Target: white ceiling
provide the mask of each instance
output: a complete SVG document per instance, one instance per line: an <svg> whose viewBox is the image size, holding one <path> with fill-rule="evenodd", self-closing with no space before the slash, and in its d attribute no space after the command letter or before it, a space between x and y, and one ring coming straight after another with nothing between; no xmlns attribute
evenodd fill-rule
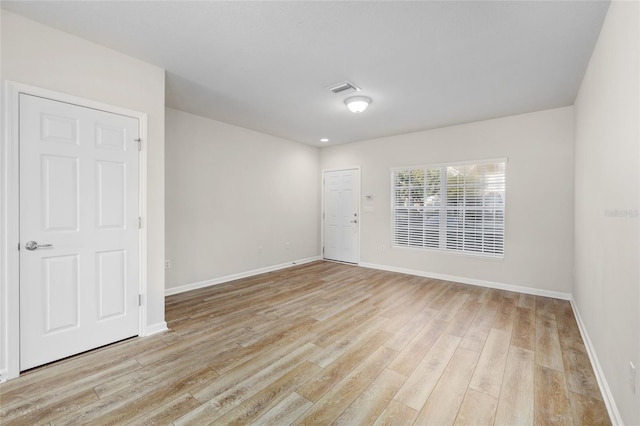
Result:
<svg viewBox="0 0 640 426"><path fill-rule="evenodd" d="M608 1L435 1L427 2L321 1L255 2L233 1L82 1L2 1L3 8L98 43L167 69L166 104L171 107L281 137L318 146L320 137L330 138L331 145L558 107L572 105L609 5ZM326 87L347 79L363 89L360 93L374 99L368 111L357 115L348 111L342 101L348 96L333 94Z"/></svg>

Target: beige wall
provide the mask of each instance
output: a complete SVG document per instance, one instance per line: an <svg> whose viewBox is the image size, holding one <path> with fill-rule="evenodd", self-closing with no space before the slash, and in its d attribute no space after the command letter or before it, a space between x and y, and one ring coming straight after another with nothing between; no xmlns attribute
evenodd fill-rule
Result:
<svg viewBox="0 0 640 426"><path fill-rule="evenodd" d="M640 136L639 81L640 77L639 34L640 11L638 2L614 2L610 7L575 104L575 282L573 291L575 302L611 393L623 420L627 425L640 424L640 385L636 382L636 395L632 394L628 377L630 360L640 369L640 278L639 274L640 254L639 246Z"/></svg>
<svg viewBox="0 0 640 426"><path fill-rule="evenodd" d="M571 107L552 110L390 137L357 143L323 148L321 152L321 168L326 169L358 165L362 167L362 206L373 206L374 212L361 211L361 259L362 263L422 272L428 275L441 275L463 278L468 282L483 281L553 294L557 292L567 297L571 290L573 267L573 114ZM391 167L497 158L507 157L506 230L504 259L493 259L421 250L390 248L391 234L390 171ZM365 202L364 197L367 193L373 195L373 203Z"/></svg>
<svg viewBox="0 0 640 426"><path fill-rule="evenodd" d="M164 326L164 154L164 71L159 68L74 36L37 23L6 11L2 11L1 43L1 73L3 88L7 80L92 100L148 114L148 137L147 146L148 168L147 178L148 186L147 212L148 242L148 266L147 321L148 329L158 329ZM5 347L6 320L2 322L2 345ZM1 365L6 365L4 358Z"/></svg>
<svg viewBox="0 0 640 426"><path fill-rule="evenodd" d="M285 264L319 255L319 149L172 109L166 109L166 219L167 223L166 258L171 260L172 268L166 271L166 284L168 293L191 288L234 275Z"/></svg>

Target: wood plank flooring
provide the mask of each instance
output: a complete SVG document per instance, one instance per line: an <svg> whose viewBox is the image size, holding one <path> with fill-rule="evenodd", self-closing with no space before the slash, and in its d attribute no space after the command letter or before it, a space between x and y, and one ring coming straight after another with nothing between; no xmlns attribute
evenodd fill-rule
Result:
<svg viewBox="0 0 640 426"><path fill-rule="evenodd" d="M0 385L0 421L3 425L154 424L193 425L215 424L258 425L526 425L530 424L605 425L610 422L569 302L327 262L317 262L166 298L166 316L170 331L146 338L135 338L28 371L19 378Z"/></svg>

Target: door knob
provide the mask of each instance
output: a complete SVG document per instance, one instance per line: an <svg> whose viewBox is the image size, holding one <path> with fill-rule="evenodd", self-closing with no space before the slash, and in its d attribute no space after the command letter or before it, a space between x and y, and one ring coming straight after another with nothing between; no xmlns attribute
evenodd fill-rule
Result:
<svg viewBox="0 0 640 426"><path fill-rule="evenodd" d="M351 221L349 222L351 223L358 223L357 220L353 220Z"/></svg>
<svg viewBox="0 0 640 426"><path fill-rule="evenodd" d="M37 242L33 241L28 241L25 245L25 247L26 249L31 251L35 250L39 248L51 248L54 246L51 244L38 244Z"/></svg>

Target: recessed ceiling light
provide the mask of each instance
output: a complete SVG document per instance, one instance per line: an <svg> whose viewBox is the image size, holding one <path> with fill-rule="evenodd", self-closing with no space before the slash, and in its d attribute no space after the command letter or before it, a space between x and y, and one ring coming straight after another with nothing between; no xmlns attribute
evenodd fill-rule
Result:
<svg viewBox="0 0 640 426"><path fill-rule="evenodd" d="M325 143L329 141L329 139L327 138L321 138L320 141L321 142Z"/></svg>

